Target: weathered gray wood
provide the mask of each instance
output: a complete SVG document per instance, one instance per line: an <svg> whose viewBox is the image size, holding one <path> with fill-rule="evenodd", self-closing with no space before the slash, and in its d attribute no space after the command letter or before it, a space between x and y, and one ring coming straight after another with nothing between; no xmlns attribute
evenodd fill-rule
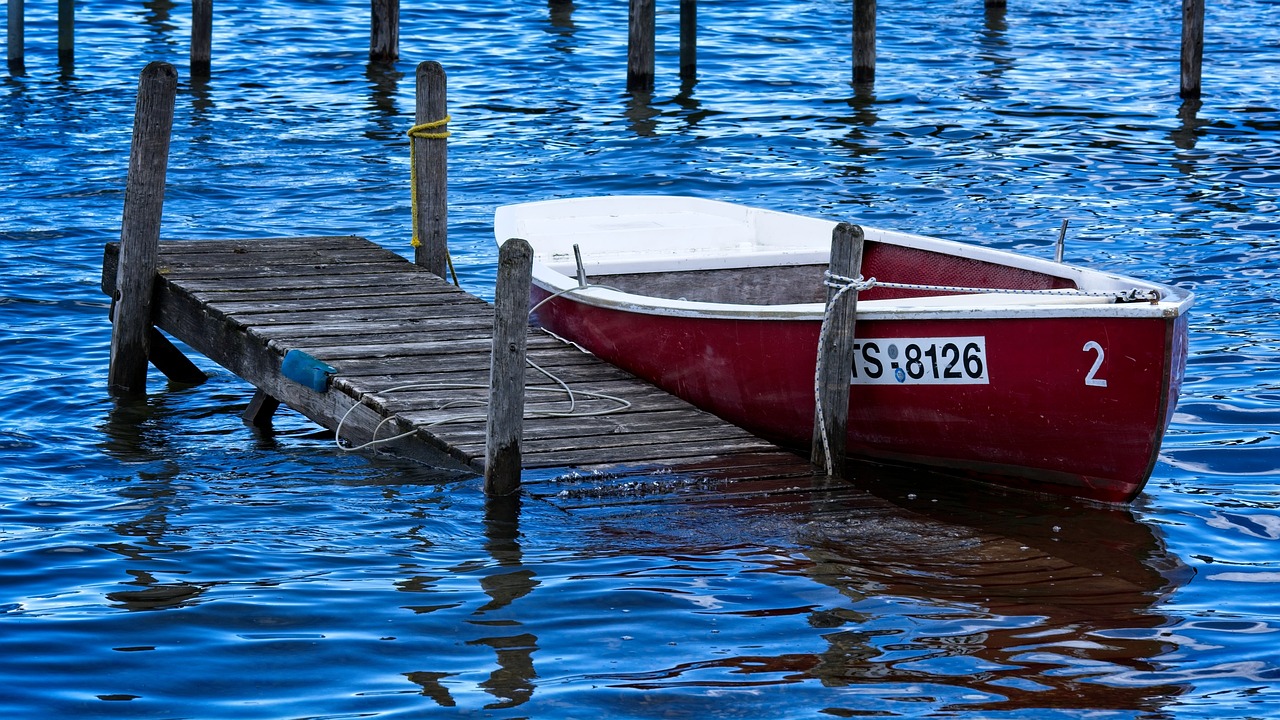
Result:
<svg viewBox="0 0 1280 720"><path fill-rule="evenodd" d="M356 444L408 432L411 436L382 447L444 469L485 471L490 444L486 408L455 405L462 397L484 402L492 397L494 308L399 257L399 271L372 276L395 286L423 285L424 293L411 293L405 306L348 284L334 291L331 299L364 320L325 321L319 306L330 289L322 273L296 283L296 275L318 258L353 257L361 247L374 257L384 251L361 238L290 239L245 242L161 242L155 292L155 324L262 390L246 413L246 422L268 423L273 399L286 404L325 427L338 429L347 443ZM626 398L632 405L618 413L597 416L545 417L539 412L566 409L564 396L538 391L559 386L524 365L517 366L525 382L519 466L543 468L582 466L597 469L756 466L771 474L779 449L545 333L527 328L520 318L526 354L580 391L602 392ZM302 348L338 371L323 393L284 378L279 368L287 350ZM250 299L238 299L233 284L218 277L245 274L245 268L271 271ZM117 280L114 244L104 250L103 289L112 294ZM613 401L578 396L579 411L618 407ZM217 287L211 296L188 285ZM283 285L273 297L268 290L274 282ZM433 297L457 300L431 304ZM414 383L422 387L390 391ZM331 267L341 277L341 263ZM490 327L477 327L477 317Z"/></svg>
<svg viewBox="0 0 1280 720"><path fill-rule="evenodd" d="M7 61L10 72L17 74L23 73L24 68L25 39L24 34L24 0L7 0Z"/></svg>
<svg viewBox="0 0 1280 720"><path fill-rule="evenodd" d="M400 0L371 0L370 60L374 62L388 63L396 61L399 57Z"/></svg>
<svg viewBox="0 0 1280 720"><path fill-rule="evenodd" d="M176 91L177 74L171 65L154 61L144 68L139 85L123 212L108 381L110 393L123 395L145 393L154 286L167 165Z"/></svg>
<svg viewBox="0 0 1280 720"><path fill-rule="evenodd" d="M206 78L210 75L212 32L213 0L192 0L192 15L190 61L190 70L192 77Z"/></svg>
<svg viewBox="0 0 1280 720"><path fill-rule="evenodd" d="M176 347L172 342L153 326L149 331L149 341L148 360L170 380L177 383L189 385L201 384L209 377Z"/></svg>
<svg viewBox="0 0 1280 720"><path fill-rule="evenodd" d="M1183 26L1182 26L1180 95L1184 98L1199 98L1201 94L1201 82L1205 4L1204 0L1183 0L1182 7Z"/></svg>
<svg viewBox="0 0 1280 720"><path fill-rule="evenodd" d="M828 311L823 323L822 342L818 349L815 423L810 461L829 476L841 477L844 466L852 368L854 349L857 289L841 292L838 288L828 287ZM841 222L833 230L830 271L834 275L855 279L860 271L863 250L864 234L861 227Z"/></svg>
<svg viewBox="0 0 1280 720"><path fill-rule="evenodd" d="M416 198L415 217L415 262L440 277L446 277L449 261L447 225L447 142L445 138L449 130L446 123L430 129L427 133L437 137L414 137L415 185L412 192ZM447 78L443 67L438 62L429 61L418 64L416 75L416 122L418 126L431 123L440 123L447 119Z"/></svg>
<svg viewBox="0 0 1280 720"><path fill-rule="evenodd" d="M495 313L490 372L487 430L485 441L485 493L491 495L510 495L518 490L522 465L521 447L525 401L525 355L528 330L528 313L532 271L533 253L528 241L518 238L505 240L500 249L494 306Z"/></svg>
<svg viewBox="0 0 1280 720"><path fill-rule="evenodd" d="M241 416L246 423L254 427L266 428L271 426L273 416L280 406L280 401L271 396L260 389L258 389Z"/></svg>
<svg viewBox="0 0 1280 720"><path fill-rule="evenodd" d="M854 0L853 45L853 83L858 84L867 84L874 82L876 61L876 0Z"/></svg>
<svg viewBox="0 0 1280 720"><path fill-rule="evenodd" d="M74 0L58 0L58 56L59 64L65 67L74 64L74 19L75 15Z"/></svg>
<svg viewBox="0 0 1280 720"><path fill-rule="evenodd" d="M697 0L680 0L680 77L687 81L695 79L697 74Z"/></svg>
<svg viewBox="0 0 1280 720"><path fill-rule="evenodd" d="M655 61L656 0L630 0L629 10L628 57L627 88L628 92L650 92L654 89Z"/></svg>

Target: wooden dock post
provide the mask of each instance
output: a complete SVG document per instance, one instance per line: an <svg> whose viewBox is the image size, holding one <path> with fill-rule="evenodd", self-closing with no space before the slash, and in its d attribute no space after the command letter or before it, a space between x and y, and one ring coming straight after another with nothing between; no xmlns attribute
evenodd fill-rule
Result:
<svg viewBox="0 0 1280 720"><path fill-rule="evenodd" d="M680 77L686 81L696 79L697 70L697 0L680 0Z"/></svg>
<svg viewBox="0 0 1280 720"><path fill-rule="evenodd" d="M854 0L853 45L853 83L858 84L868 84L874 82L876 59L876 0Z"/></svg>
<svg viewBox="0 0 1280 720"><path fill-rule="evenodd" d="M74 64L74 19L75 13L74 0L58 0L58 61L61 66L68 67Z"/></svg>
<svg viewBox="0 0 1280 720"><path fill-rule="evenodd" d="M213 0L192 0L192 15L190 61L190 72L192 77L208 78L211 68L211 56Z"/></svg>
<svg viewBox="0 0 1280 720"><path fill-rule="evenodd" d="M25 49L24 26L24 7L23 0L7 0L7 60L9 71L15 74L21 74L24 70L24 53Z"/></svg>
<svg viewBox="0 0 1280 720"><path fill-rule="evenodd" d="M371 0L370 62L388 63L395 62L399 57L399 40L400 6L399 0Z"/></svg>
<svg viewBox="0 0 1280 720"><path fill-rule="evenodd" d="M1201 82L1205 4L1203 0L1183 0L1182 7L1183 25L1182 29L1181 60L1180 64L1181 70L1180 96L1185 99L1199 98L1201 94Z"/></svg>
<svg viewBox="0 0 1280 720"><path fill-rule="evenodd" d="M827 298L828 308L823 324L817 358L815 419L810 462L832 477L842 477L847 443L847 426L850 398L851 372L854 360L854 353L857 289L842 289L828 286ZM860 271L865 236L861 227L847 223L840 223L833 229L829 274L855 279Z"/></svg>
<svg viewBox="0 0 1280 720"><path fill-rule="evenodd" d="M145 394L152 316L152 301L177 80L177 72L168 63L152 62L145 67L140 78L121 227L120 255L117 276L108 380L109 390L113 395Z"/></svg>
<svg viewBox="0 0 1280 720"><path fill-rule="evenodd" d="M655 63L656 0L630 0L629 9L628 59L627 92L651 92L654 87Z"/></svg>
<svg viewBox="0 0 1280 720"><path fill-rule="evenodd" d="M418 65L416 75L416 127L430 126L422 132L414 134L413 202L415 263L442 278L447 277L449 262L447 224L447 76L439 62L427 61Z"/></svg>
<svg viewBox="0 0 1280 720"><path fill-rule="evenodd" d="M528 242L519 238L505 240L500 249L494 308L495 313L490 368L490 384L485 453L485 494L503 496L515 493L519 489L522 464L521 442L523 431L526 353L533 252Z"/></svg>

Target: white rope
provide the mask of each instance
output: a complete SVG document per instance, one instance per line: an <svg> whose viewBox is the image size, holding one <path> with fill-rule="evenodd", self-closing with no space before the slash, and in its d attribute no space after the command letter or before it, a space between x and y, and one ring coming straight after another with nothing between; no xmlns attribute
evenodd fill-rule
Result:
<svg viewBox="0 0 1280 720"><path fill-rule="evenodd" d="M523 417L587 417L607 415L621 412L631 407L631 403L626 399L603 393L579 390L575 391L564 381L526 356L525 361L529 366L558 385L558 387L526 386L526 392L561 393L568 397L568 408L562 411L526 411ZM371 440L356 446L344 445L341 436L342 429L352 412L364 402L364 397L410 391L463 389L488 390L490 386L481 384L437 383L415 383L388 388L365 395L344 412L336 426L334 441L337 448L345 452L353 452L410 437L423 427L433 427L449 423L482 421L487 420L487 414L473 414L448 417L420 425L411 430L385 438L377 437L383 426L395 420L396 416L386 417L380 421L373 431ZM488 399L474 398L454 398L446 400L434 410L443 410L459 406L488 407ZM584 411L577 408L578 397L603 400L618 403L615 407ZM551 299L590 287L606 287L597 284L570 288L551 295L529 308L530 314Z"/></svg>
<svg viewBox="0 0 1280 720"><path fill-rule="evenodd" d="M818 352L821 353L825 345L831 311L843 294L851 290L856 293L874 287L877 281L874 277L865 281L860 274L856 279L824 271L824 285L836 289L836 293L829 299L824 310L818 343ZM833 463L821 395L821 358L815 363L814 390L816 421L823 451L827 474L831 476Z"/></svg>
<svg viewBox="0 0 1280 720"><path fill-rule="evenodd" d="M839 288L848 285L855 285L857 290L862 291L877 287L893 289L971 294L1061 295L1096 297L1113 297L1126 300L1149 300L1158 299L1158 291L1135 288L1125 291L1093 291L1071 288L1021 289L921 284L884 281L878 280L874 277L863 281L862 276L851 278L826 272L824 276L824 284L829 287Z"/></svg>

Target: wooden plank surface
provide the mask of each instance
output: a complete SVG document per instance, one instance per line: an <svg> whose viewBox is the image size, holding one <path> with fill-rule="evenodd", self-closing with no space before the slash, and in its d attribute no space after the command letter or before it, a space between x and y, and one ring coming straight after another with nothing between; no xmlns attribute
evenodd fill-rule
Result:
<svg viewBox="0 0 1280 720"><path fill-rule="evenodd" d="M163 242L160 249L155 322L159 327L327 429L336 430L352 445L407 432L412 436L388 448L453 471L483 471L493 307L396 254L356 236L324 237ZM720 478L799 478L810 472L806 461L692 406L533 327L527 337L528 357L575 390L574 413L562 416L571 403L558 384L533 368L526 369L526 417L522 439L526 469L563 469L565 474L685 473ZM296 348L337 370L325 392L316 392L281 375L283 355ZM117 249L109 245L104 259L103 288L112 292ZM581 414L621 407L618 402L588 394L600 393L624 399L630 406L609 414Z"/></svg>

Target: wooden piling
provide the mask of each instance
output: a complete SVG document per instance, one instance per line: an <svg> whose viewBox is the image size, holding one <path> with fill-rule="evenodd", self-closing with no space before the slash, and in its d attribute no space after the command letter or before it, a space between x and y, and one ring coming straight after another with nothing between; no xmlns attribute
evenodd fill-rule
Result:
<svg viewBox="0 0 1280 720"><path fill-rule="evenodd" d="M74 62L74 0L58 0L58 56L59 64L63 66L71 66Z"/></svg>
<svg viewBox="0 0 1280 720"><path fill-rule="evenodd" d="M627 92L650 92L654 89L655 61L656 0L630 0L629 12L628 59Z"/></svg>
<svg viewBox="0 0 1280 720"><path fill-rule="evenodd" d="M686 81L695 79L697 72L697 0L680 0L680 77Z"/></svg>
<svg viewBox="0 0 1280 720"><path fill-rule="evenodd" d="M485 494L503 496L515 493L519 489L522 463L521 442L523 433L526 351L533 252L528 242L518 237L504 241L500 249L494 308L495 313L490 366L490 383L485 453Z"/></svg>
<svg viewBox="0 0 1280 720"><path fill-rule="evenodd" d="M1182 7L1183 21L1181 51L1181 79L1180 96L1186 99L1199 98L1201 94L1201 81L1205 0L1183 0Z"/></svg>
<svg viewBox="0 0 1280 720"><path fill-rule="evenodd" d="M414 143L414 194L415 263L441 277L447 277L449 262L447 227L447 97L447 76L439 62L428 61L418 64L416 76L416 125L436 124L428 130L418 134L410 141Z"/></svg>
<svg viewBox="0 0 1280 720"><path fill-rule="evenodd" d="M370 62L394 63L399 57L399 40L400 6L399 0L372 0L371 5Z"/></svg>
<svg viewBox="0 0 1280 720"><path fill-rule="evenodd" d="M24 69L24 53L25 49L24 26L24 11L23 0L7 0L7 61L10 72L21 73Z"/></svg>
<svg viewBox="0 0 1280 720"><path fill-rule="evenodd" d="M190 72L192 77L208 78L211 68L211 57L213 0L192 0L192 15L190 61Z"/></svg>
<svg viewBox="0 0 1280 720"><path fill-rule="evenodd" d="M866 84L874 82L876 59L876 0L854 0L853 45L853 83L858 84Z"/></svg>
<svg viewBox="0 0 1280 720"><path fill-rule="evenodd" d="M810 462L829 476L842 477L846 451L851 379L854 354L857 289L843 290L829 286L827 294L828 311L824 319L817 359L815 420ZM861 227L841 222L833 230L829 271L831 275L855 279L860 271L865 236Z"/></svg>
<svg viewBox="0 0 1280 720"><path fill-rule="evenodd" d="M984 0L984 7L988 9L1002 9L1007 7L1007 0Z"/></svg>
<svg viewBox="0 0 1280 720"><path fill-rule="evenodd" d="M145 394L152 315L151 309L176 89L177 73L170 64L152 61L142 71L139 85L123 212L108 379L109 389L113 395Z"/></svg>

